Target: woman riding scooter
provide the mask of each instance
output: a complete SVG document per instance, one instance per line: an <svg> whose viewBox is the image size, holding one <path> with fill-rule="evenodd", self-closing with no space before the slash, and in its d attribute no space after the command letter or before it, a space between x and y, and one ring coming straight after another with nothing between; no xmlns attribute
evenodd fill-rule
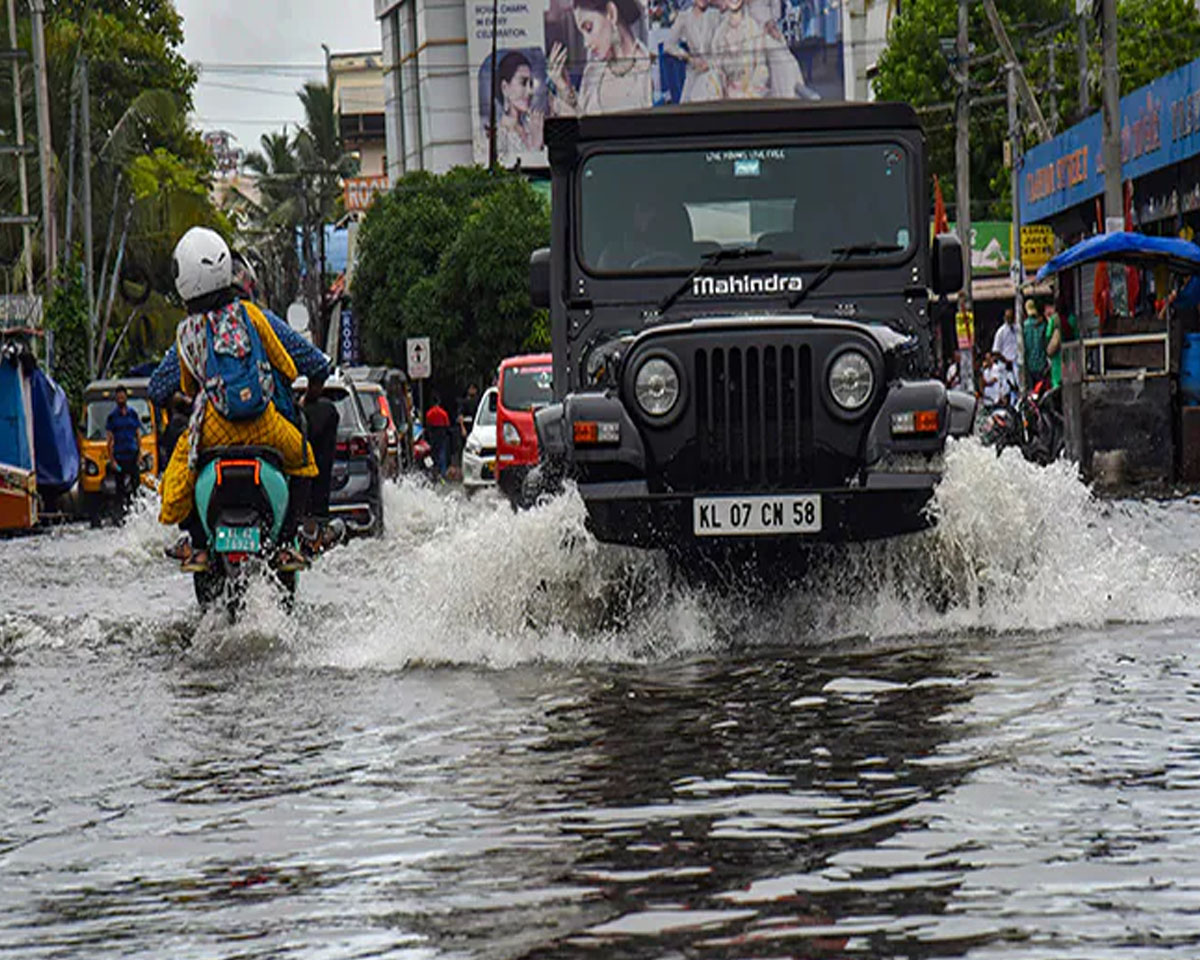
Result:
<svg viewBox="0 0 1200 960"><path fill-rule="evenodd" d="M189 314L178 326L176 340L180 364L180 391L192 401L192 414L185 437L176 445L162 479L160 522L169 526L186 522L192 545L184 559L184 569L193 572L207 569L208 557L205 529L192 508L200 450L220 446L267 446L279 451L286 474L312 478L318 471L311 449L297 428L277 411L273 398L276 369L288 384L297 377L296 366L260 310L252 303L238 299L232 285L232 256L224 240L212 230L195 226L185 234L176 247L173 262L176 288ZM278 559L285 566L302 562L290 550L282 550Z"/></svg>

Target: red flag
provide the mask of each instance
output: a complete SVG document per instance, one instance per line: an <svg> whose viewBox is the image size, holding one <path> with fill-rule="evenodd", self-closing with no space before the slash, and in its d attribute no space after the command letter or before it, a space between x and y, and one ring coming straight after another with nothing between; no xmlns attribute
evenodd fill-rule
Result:
<svg viewBox="0 0 1200 960"><path fill-rule="evenodd" d="M943 194L938 177L934 174L934 234L937 235L949 232L949 224Z"/></svg>
<svg viewBox="0 0 1200 960"><path fill-rule="evenodd" d="M1140 287L1140 273L1136 267L1128 266L1126 270L1126 286L1130 311L1132 313L1139 299ZM1124 211L1124 229L1131 233L1134 229L1132 213L1133 191L1132 181L1126 179L1123 189Z"/></svg>

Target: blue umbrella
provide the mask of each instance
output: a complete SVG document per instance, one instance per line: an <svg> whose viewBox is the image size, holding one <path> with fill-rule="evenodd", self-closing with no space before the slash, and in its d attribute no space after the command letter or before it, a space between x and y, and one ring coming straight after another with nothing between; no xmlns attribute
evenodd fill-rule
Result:
<svg viewBox="0 0 1200 960"><path fill-rule="evenodd" d="M1084 264L1103 261L1140 265L1163 265L1179 273L1190 274L1200 273L1200 245L1178 238L1146 236L1138 233L1119 232L1093 236L1056 255L1037 272L1036 280L1040 281L1065 269Z"/></svg>

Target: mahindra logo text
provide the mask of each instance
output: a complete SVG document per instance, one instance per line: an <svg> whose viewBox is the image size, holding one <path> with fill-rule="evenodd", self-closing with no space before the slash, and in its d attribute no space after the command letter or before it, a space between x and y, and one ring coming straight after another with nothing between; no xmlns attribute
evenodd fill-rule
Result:
<svg viewBox="0 0 1200 960"><path fill-rule="evenodd" d="M803 282L801 276L776 274L770 275L755 275L745 274L740 276L724 277L701 276L693 278L691 293L693 297L727 296L748 294L759 295L798 293L802 290Z"/></svg>

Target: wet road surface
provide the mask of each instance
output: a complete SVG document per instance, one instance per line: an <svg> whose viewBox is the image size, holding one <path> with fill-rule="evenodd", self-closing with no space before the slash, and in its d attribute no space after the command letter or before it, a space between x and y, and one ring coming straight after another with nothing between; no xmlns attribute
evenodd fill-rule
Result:
<svg viewBox="0 0 1200 960"><path fill-rule="evenodd" d="M340 548L302 579L296 613L283 614L263 584L238 626L199 613L188 581L158 556L164 539L148 507L121 530L62 529L36 538L0 541L0 955L5 957L342 958L1159 957L1200 956L1200 503L1097 503L1068 475L963 445L952 456L935 533L829 556L809 581L770 597L686 586L656 556L602 548L583 533L580 504L569 497L519 517L488 495L470 500L406 485L389 491L389 536Z"/></svg>

